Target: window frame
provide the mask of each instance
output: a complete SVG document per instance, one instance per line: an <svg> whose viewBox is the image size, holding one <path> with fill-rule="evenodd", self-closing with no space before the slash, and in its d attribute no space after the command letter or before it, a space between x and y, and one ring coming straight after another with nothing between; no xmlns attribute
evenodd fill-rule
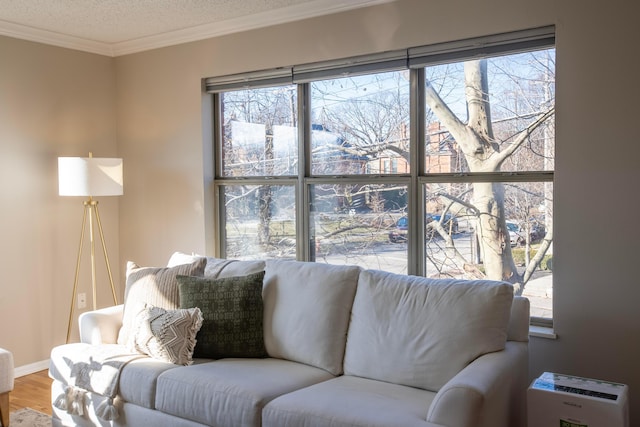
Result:
<svg viewBox="0 0 640 427"><path fill-rule="evenodd" d="M203 79L203 89L212 95L213 110L214 200L215 256L226 257L226 227L223 188L230 185L291 185L295 187L295 206L297 240L296 260L313 261L311 210L311 186L318 184L343 184L369 182L374 177L379 184L401 184L407 187L407 215L409 219L407 247L407 274L426 275L426 251L424 240L412 237L425 235L425 224L420 219L425 217L425 186L430 183L517 182L554 182L554 170L475 173L426 173L425 67L436 64L456 62L471 58L490 57L555 47L555 26L549 26L525 30L376 54L234 75ZM395 71L400 69L409 70L409 77L410 173L393 174L316 176L311 174L311 113L311 82L333 78ZM298 176L273 176L227 177L223 175L222 116L221 93L234 90L285 85L297 86ZM553 319L531 317L531 324L552 327Z"/></svg>

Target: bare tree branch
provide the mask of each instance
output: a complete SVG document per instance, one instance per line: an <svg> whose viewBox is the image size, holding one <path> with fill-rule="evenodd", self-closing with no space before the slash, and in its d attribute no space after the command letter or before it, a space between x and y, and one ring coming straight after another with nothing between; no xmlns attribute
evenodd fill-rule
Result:
<svg viewBox="0 0 640 427"><path fill-rule="evenodd" d="M502 151L498 153L496 158L499 164L501 164L519 148L520 148L531 134L539 127L551 117L555 114L555 107L553 107L548 110L542 114L533 122L524 129L521 132L514 141L507 148Z"/></svg>
<svg viewBox="0 0 640 427"><path fill-rule="evenodd" d="M426 102L440 121L449 131L457 142L461 145L464 151L475 151L475 147L464 147L463 144L467 144L468 134L468 130L465 124L461 121L458 118L440 96L438 92L433 87L429 81L426 82L425 90Z"/></svg>

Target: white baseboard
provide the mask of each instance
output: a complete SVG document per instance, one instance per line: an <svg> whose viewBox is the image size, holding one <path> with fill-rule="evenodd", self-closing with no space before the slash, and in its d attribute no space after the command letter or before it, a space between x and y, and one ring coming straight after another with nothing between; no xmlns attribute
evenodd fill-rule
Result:
<svg viewBox="0 0 640 427"><path fill-rule="evenodd" d="M15 367L14 371L15 377L19 377L27 375L44 370L47 370L49 367L49 359L45 360L26 365Z"/></svg>

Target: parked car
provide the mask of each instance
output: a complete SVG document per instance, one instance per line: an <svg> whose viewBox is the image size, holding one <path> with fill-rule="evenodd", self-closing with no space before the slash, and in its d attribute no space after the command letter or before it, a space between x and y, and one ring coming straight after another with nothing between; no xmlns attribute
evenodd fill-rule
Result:
<svg viewBox="0 0 640 427"><path fill-rule="evenodd" d="M393 243L407 242L408 224L408 217L404 216L397 220L394 228L389 233L389 241ZM447 232L453 234L458 233L458 220L450 214L446 214L442 225ZM442 215L436 214L426 214L425 221L427 225L427 230L426 232L427 238L432 238L439 235L433 227L429 226L430 223L434 221L440 221Z"/></svg>
<svg viewBox="0 0 640 427"><path fill-rule="evenodd" d="M535 242L541 240L545 237L546 231L544 225L543 225L538 222L535 222L530 224L530 232L531 242Z"/></svg>
<svg viewBox="0 0 640 427"><path fill-rule="evenodd" d="M395 243L407 242L408 224L408 217L404 216L397 220L394 230L393 228L389 233L389 238L390 242Z"/></svg>
<svg viewBox="0 0 640 427"><path fill-rule="evenodd" d="M510 246L513 247L524 244L525 240L520 230L520 226L516 222L510 221L506 221L506 226L509 233L510 239Z"/></svg>
<svg viewBox="0 0 640 427"><path fill-rule="evenodd" d="M510 243L512 247L525 245L526 241L526 224L519 224L516 222L507 220L506 224L510 237ZM530 233L529 231L530 238L530 242L536 242L545 237L545 227L538 223L529 223Z"/></svg>

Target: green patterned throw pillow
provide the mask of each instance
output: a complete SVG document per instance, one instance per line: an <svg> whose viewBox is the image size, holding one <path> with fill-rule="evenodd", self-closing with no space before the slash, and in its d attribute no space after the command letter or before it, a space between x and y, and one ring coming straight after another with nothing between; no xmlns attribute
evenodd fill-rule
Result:
<svg viewBox="0 0 640 427"><path fill-rule="evenodd" d="M212 358L216 359L232 357L245 358L258 358L267 356L264 344L263 331L263 310L262 291L264 271L250 275L217 279L203 277L177 276L181 308L200 308L204 320L201 328L196 337L197 341L193 357L200 358Z"/></svg>

